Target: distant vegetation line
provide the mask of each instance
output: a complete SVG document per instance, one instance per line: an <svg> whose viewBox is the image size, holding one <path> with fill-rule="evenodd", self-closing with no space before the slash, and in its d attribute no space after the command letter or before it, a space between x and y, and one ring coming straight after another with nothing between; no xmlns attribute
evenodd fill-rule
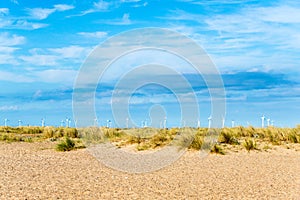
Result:
<svg viewBox="0 0 300 200"><path fill-rule="evenodd" d="M297 149L300 145L300 125L294 128L286 128L270 127L266 128L240 127L218 129L198 128L171 128L167 129L149 128L131 128L127 129L121 128L93 127L80 128L54 127L49 126L45 127L34 126L14 127L0 127L0 141L11 142L31 142L50 141L56 143L56 149L60 151L67 151L99 143L110 142L120 148L128 146L134 147L137 151L160 148L172 143L180 148L187 148L196 150L205 149L208 145L206 140L207 136L215 136L215 143L209 147L212 152L224 154L226 150L238 151L244 149L248 151L253 150L268 150L280 145L289 148L293 148Z"/></svg>

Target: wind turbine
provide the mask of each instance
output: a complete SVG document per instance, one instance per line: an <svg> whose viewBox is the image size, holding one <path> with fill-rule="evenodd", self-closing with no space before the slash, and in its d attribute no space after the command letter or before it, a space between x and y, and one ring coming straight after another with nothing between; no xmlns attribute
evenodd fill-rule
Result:
<svg viewBox="0 0 300 200"><path fill-rule="evenodd" d="M18 127L21 127L22 121L23 120L18 120Z"/></svg>
<svg viewBox="0 0 300 200"><path fill-rule="evenodd" d="M271 126L274 126L274 120L271 121Z"/></svg>
<svg viewBox="0 0 300 200"><path fill-rule="evenodd" d="M107 121L106 126L107 128L111 127L111 120L107 120L106 123Z"/></svg>
<svg viewBox="0 0 300 200"><path fill-rule="evenodd" d="M9 121L6 117L4 120L4 126L7 127L7 122Z"/></svg>
<svg viewBox="0 0 300 200"><path fill-rule="evenodd" d="M222 128L226 127L225 126L225 118L226 117L222 116Z"/></svg>
<svg viewBox="0 0 300 200"><path fill-rule="evenodd" d="M77 127L77 119L75 119L74 122L76 129Z"/></svg>
<svg viewBox="0 0 300 200"><path fill-rule="evenodd" d="M143 129L144 125L144 121L141 121L141 126Z"/></svg>
<svg viewBox="0 0 300 200"><path fill-rule="evenodd" d="M232 128L235 127L235 122L236 121L232 120Z"/></svg>
<svg viewBox="0 0 300 200"><path fill-rule="evenodd" d="M45 125L45 119L43 118L42 117L41 122L42 127L46 126Z"/></svg>
<svg viewBox="0 0 300 200"><path fill-rule="evenodd" d="M68 118L66 118L66 126L67 128L70 127L70 122L72 121Z"/></svg>
<svg viewBox="0 0 300 200"><path fill-rule="evenodd" d="M128 130L129 124L129 118L126 118L126 127Z"/></svg>
<svg viewBox="0 0 300 200"><path fill-rule="evenodd" d="M270 125L270 120L272 119L268 118L267 121L268 128Z"/></svg>
<svg viewBox="0 0 300 200"><path fill-rule="evenodd" d="M98 123L98 121L96 117L94 120L94 126L97 127Z"/></svg>
<svg viewBox="0 0 300 200"><path fill-rule="evenodd" d="M65 121L63 120L61 120L61 127L64 127Z"/></svg>
<svg viewBox="0 0 300 200"><path fill-rule="evenodd" d="M166 129L167 119L167 117L165 117L164 120L164 129Z"/></svg>
<svg viewBox="0 0 300 200"><path fill-rule="evenodd" d="M211 124L212 118L210 115L208 118L208 128L211 128Z"/></svg>
<svg viewBox="0 0 300 200"><path fill-rule="evenodd" d="M262 122L262 128L264 128L265 115L264 117L264 114L261 118Z"/></svg>
<svg viewBox="0 0 300 200"><path fill-rule="evenodd" d="M200 124L201 126L200 121L199 119L198 119L197 123L197 127L200 128Z"/></svg>

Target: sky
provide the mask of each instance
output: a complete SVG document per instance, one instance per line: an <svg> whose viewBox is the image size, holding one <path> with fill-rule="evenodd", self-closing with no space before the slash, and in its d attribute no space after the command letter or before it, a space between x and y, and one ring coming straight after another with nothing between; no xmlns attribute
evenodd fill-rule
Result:
<svg viewBox="0 0 300 200"><path fill-rule="evenodd" d="M46 125L64 126L67 118L71 119L71 126L75 125L76 118L73 114L72 101L74 86L81 68L95 49L106 41L125 31L153 27L175 31L186 36L202 47L217 68L223 81L226 97L226 126L231 126L233 119L236 125L251 126L261 126L261 115L271 119L276 127L293 127L300 123L300 58L300 2L285 0L280 1L238 0L141 0L85 1L67 0L63 1L3 0L0 3L0 125L4 125L6 118L8 125L17 126L18 120L22 120L22 125L41 125L41 120L45 119ZM139 65L156 60L172 68L189 82L198 100L200 116L181 119L180 104L189 104L189 102L180 102L174 91L160 85L150 84L137 88L132 92L128 107L132 121L135 126L150 125L161 126L164 116L167 115L167 126L196 125L199 119L202 126L208 126L208 118L211 114L210 92L204 80L187 63L173 56L158 52L140 51L119 58L100 80L95 91L95 105L98 125L106 125L108 119L112 121L112 126L117 126L111 106L114 87L120 80L125 69ZM151 67L138 74L140 79L148 79L153 72ZM166 72L159 80L168 80L173 75ZM161 117L160 121L151 117L151 112ZM179 96L188 92L181 89ZM124 120L118 126L125 126ZM128 81L129 85L135 83Z"/></svg>

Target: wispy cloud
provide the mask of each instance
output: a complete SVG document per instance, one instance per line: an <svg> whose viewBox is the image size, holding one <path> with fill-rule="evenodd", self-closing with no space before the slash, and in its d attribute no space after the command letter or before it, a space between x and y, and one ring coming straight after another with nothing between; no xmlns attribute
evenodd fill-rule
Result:
<svg viewBox="0 0 300 200"><path fill-rule="evenodd" d="M48 18L49 15L55 12L59 12L73 9L74 7L74 6L63 4L57 4L56 6L55 4L53 8L28 8L27 11L29 14L30 18L36 19L38 20L42 20Z"/></svg>
<svg viewBox="0 0 300 200"><path fill-rule="evenodd" d="M119 2L124 3L134 3L142 1L140 0L122 0Z"/></svg>
<svg viewBox="0 0 300 200"><path fill-rule="evenodd" d="M31 49L29 51L30 55L22 55L18 57L20 61L20 62L24 62L26 65L33 66L43 66L52 67L56 66L60 67L64 65L63 63L67 62L68 67L69 66L73 64L73 65L77 63L81 63L83 60L88 54L92 49L92 47L84 47L74 45L65 47L57 48L53 48L41 49L37 48Z"/></svg>
<svg viewBox="0 0 300 200"><path fill-rule="evenodd" d="M97 32L80 32L76 34L89 38L94 38L101 39L107 37L107 32L99 31L95 31Z"/></svg>
<svg viewBox="0 0 300 200"><path fill-rule="evenodd" d="M214 60L217 65L222 68L249 68L255 66L266 66L272 69L288 69L299 70L296 66L297 55L300 53L300 38L299 34L300 22L300 7L288 3L282 4L277 2L275 5L263 5L259 4L255 6L247 6L247 4L242 4L236 8L234 12L222 12L207 16L202 13L200 14L188 12L181 10L171 10L167 15L162 17L172 22L172 27L181 32L190 36L201 44L207 50ZM201 1L201 3L210 4L221 1ZM189 26L185 23L196 23L200 26ZM198 1L188 1L189 3L198 4ZM229 3L236 3L239 1L229 1ZM286 54L286 50L291 53Z"/></svg>
<svg viewBox="0 0 300 200"><path fill-rule="evenodd" d="M78 46L67 46L69 47L55 48L48 49L50 53L53 53L60 57L61 59L70 58L76 59L80 59L80 60L87 56L87 54L92 50L89 48Z"/></svg>
<svg viewBox="0 0 300 200"><path fill-rule="evenodd" d="M4 33L0 33L0 64L18 64L17 60L13 54L15 51L19 49L20 48L15 46L19 46L25 43L26 40L25 37L14 34L12 35L7 32L2 32Z"/></svg>
<svg viewBox="0 0 300 200"><path fill-rule="evenodd" d="M128 13L124 13L121 19L114 19L106 20L102 20L96 21L99 23L113 25L130 25L134 23L136 23L130 19L130 14Z"/></svg>
<svg viewBox="0 0 300 200"><path fill-rule="evenodd" d="M59 70L50 69L52 70L47 70L35 72L33 73L35 77L35 80L39 80L40 82L55 83L64 83L65 85L69 85L73 84L74 81L78 72L74 70L63 70L57 69Z"/></svg>
<svg viewBox="0 0 300 200"><path fill-rule="evenodd" d="M70 17L75 16L83 16L87 14L98 12L106 12L110 10L111 6L115 5L112 3L114 2L109 2L101 0L98 1L93 3L93 7L89 9L83 11L79 14L70 16Z"/></svg>
<svg viewBox="0 0 300 200"><path fill-rule="evenodd" d="M6 71L2 71L1 69L0 74L0 81L18 82L24 83L25 82L32 82L32 78L27 77L24 75L19 74L11 72Z"/></svg>
<svg viewBox="0 0 300 200"><path fill-rule="evenodd" d="M11 72L0 70L0 81L6 81L16 83L32 83L36 82L45 83L64 83L64 85L72 85L75 79L78 72L75 70L54 69L45 69L47 70L33 71L25 71L21 74L20 74L16 72Z"/></svg>
<svg viewBox="0 0 300 200"><path fill-rule="evenodd" d="M18 29L33 30L41 28L48 26L48 24L38 23L34 22L30 22L26 19L23 18L25 17L17 18L19 17L14 17L9 15L9 9L7 8L0 8L0 28L9 29ZM41 18L45 17L46 14L45 10L43 14L43 12L38 13L37 11L36 15L39 15L40 18L43 17ZM47 12L49 12L48 10Z"/></svg>
<svg viewBox="0 0 300 200"><path fill-rule="evenodd" d="M18 106L10 106L6 105L4 106L0 106L0 111L15 111L19 109Z"/></svg>
<svg viewBox="0 0 300 200"><path fill-rule="evenodd" d="M57 59L58 59L57 56L51 55L43 55L33 54L35 55L25 56L21 56L18 58L24 62L29 65L40 66L54 66L58 64Z"/></svg>
<svg viewBox="0 0 300 200"><path fill-rule="evenodd" d="M72 5L62 4L57 4L53 6L55 7L54 8L58 11L63 11L70 10L76 8Z"/></svg>
<svg viewBox="0 0 300 200"><path fill-rule="evenodd" d="M19 2L16 0L10 0L11 2L17 5L19 5Z"/></svg>
<svg viewBox="0 0 300 200"><path fill-rule="evenodd" d="M25 43L25 37L14 34L11 34L7 32L2 32L4 33L0 33L0 42L1 46L13 46L20 45Z"/></svg>
<svg viewBox="0 0 300 200"><path fill-rule="evenodd" d="M1 16L5 15L8 15L9 13L9 9L7 8L0 8L0 16L3 15Z"/></svg>
<svg viewBox="0 0 300 200"><path fill-rule="evenodd" d="M22 19L13 19L9 18L3 19L0 18L0 28L7 29L16 29L29 30L33 30L43 28L47 26L48 26L48 24L42 23L30 22L26 20Z"/></svg>

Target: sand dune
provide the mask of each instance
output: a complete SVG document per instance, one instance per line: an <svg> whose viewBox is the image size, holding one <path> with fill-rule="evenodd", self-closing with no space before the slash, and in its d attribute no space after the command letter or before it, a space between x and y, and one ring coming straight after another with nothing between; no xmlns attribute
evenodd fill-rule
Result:
<svg viewBox="0 0 300 200"><path fill-rule="evenodd" d="M173 164L156 172L141 174L132 174L116 171L105 166L99 162L84 149L68 152L57 152L52 149L53 143L43 142L45 143L0 143L0 199L7 199L300 199L300 152L282 147L266 152L250 152L242 151L238 153L229 153L223 156L211 154L204 158L200 158L196 152L188 152L179 160Z"/></svg>

